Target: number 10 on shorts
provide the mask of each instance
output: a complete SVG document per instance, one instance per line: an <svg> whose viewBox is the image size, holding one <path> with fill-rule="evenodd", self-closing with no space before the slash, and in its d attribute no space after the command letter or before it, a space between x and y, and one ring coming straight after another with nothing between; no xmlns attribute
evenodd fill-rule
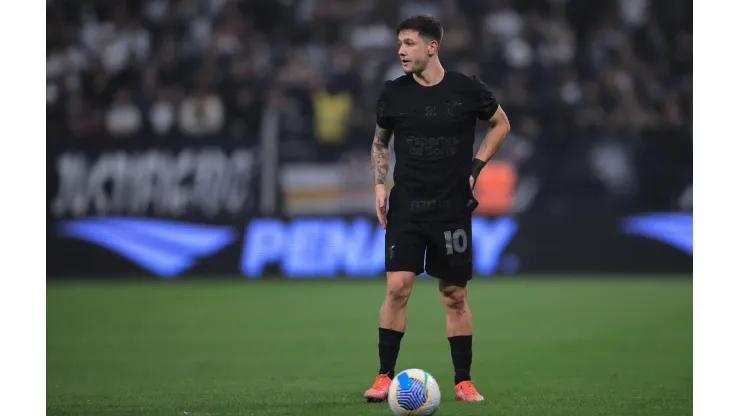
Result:
<svg viewBox="0 0 740 416"><path fill-rule="evenodd" d="M444 232L446 247L447 255L453 255L453 249L457 253L463 253L467 250L468 246L468 240L466 231L463 229L458 229L453 232L449 231Z"/></svg>

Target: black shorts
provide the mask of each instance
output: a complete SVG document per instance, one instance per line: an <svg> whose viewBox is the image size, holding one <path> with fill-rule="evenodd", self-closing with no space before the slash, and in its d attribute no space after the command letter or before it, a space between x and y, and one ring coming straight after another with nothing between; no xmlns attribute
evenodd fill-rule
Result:
<svg viewBox="0 0 740 416"><path fill-rule="evenodd" d="M385 237L385 267L387 272L394 271L409 271L418 275L425 271L431 276L445 281L466 282L472 279L473 272L472 253L472 214L460 220L445 222L420 222L397 217L389 216Z"/></svg>

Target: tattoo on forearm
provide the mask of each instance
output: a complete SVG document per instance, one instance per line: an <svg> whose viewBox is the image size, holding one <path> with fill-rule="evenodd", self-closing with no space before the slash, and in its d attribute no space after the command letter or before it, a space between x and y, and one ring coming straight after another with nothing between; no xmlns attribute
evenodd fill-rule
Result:
<svg viewBox="0 0 740 416"><path fill-rule="evenodd" d="M388 145L390 140L391 132L376 125L375 135L371 151L371 160L373 165L374 175L374 184L385 184L389 166L389 150Z"/></svg>

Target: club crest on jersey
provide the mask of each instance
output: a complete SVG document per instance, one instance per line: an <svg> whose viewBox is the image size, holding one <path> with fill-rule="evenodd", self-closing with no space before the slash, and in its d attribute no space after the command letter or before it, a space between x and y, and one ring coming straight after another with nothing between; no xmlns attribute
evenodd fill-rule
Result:
<svg viewBox="0 0 740 416"><path fill-rule="evenodd" d="M425 109L425 114L423 114L427 117L433 117L437 116L436 106L426 106Z"/></svg>
<svg viewBox="0 0 740 416"><path fill-rule="evenodd" d="M446 112L449 117L456 118L462 115L462 111L463 101L458 98L453 98L445 101L445 103L447 108Z"/></svg>

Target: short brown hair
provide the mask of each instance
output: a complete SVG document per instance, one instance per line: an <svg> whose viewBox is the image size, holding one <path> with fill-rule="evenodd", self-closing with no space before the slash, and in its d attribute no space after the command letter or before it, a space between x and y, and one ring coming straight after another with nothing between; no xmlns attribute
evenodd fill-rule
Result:
<svg viewBox="0 0 740 416"><path fill-rule="evenodd" d="M418 32L420 36L430 39L435 40L439 43L441 42L443 35L443 29L441 24L437 18L431 15L416 15L407 18L400 22L396 30L397 35L404 30L414 30Z"/></svg>

